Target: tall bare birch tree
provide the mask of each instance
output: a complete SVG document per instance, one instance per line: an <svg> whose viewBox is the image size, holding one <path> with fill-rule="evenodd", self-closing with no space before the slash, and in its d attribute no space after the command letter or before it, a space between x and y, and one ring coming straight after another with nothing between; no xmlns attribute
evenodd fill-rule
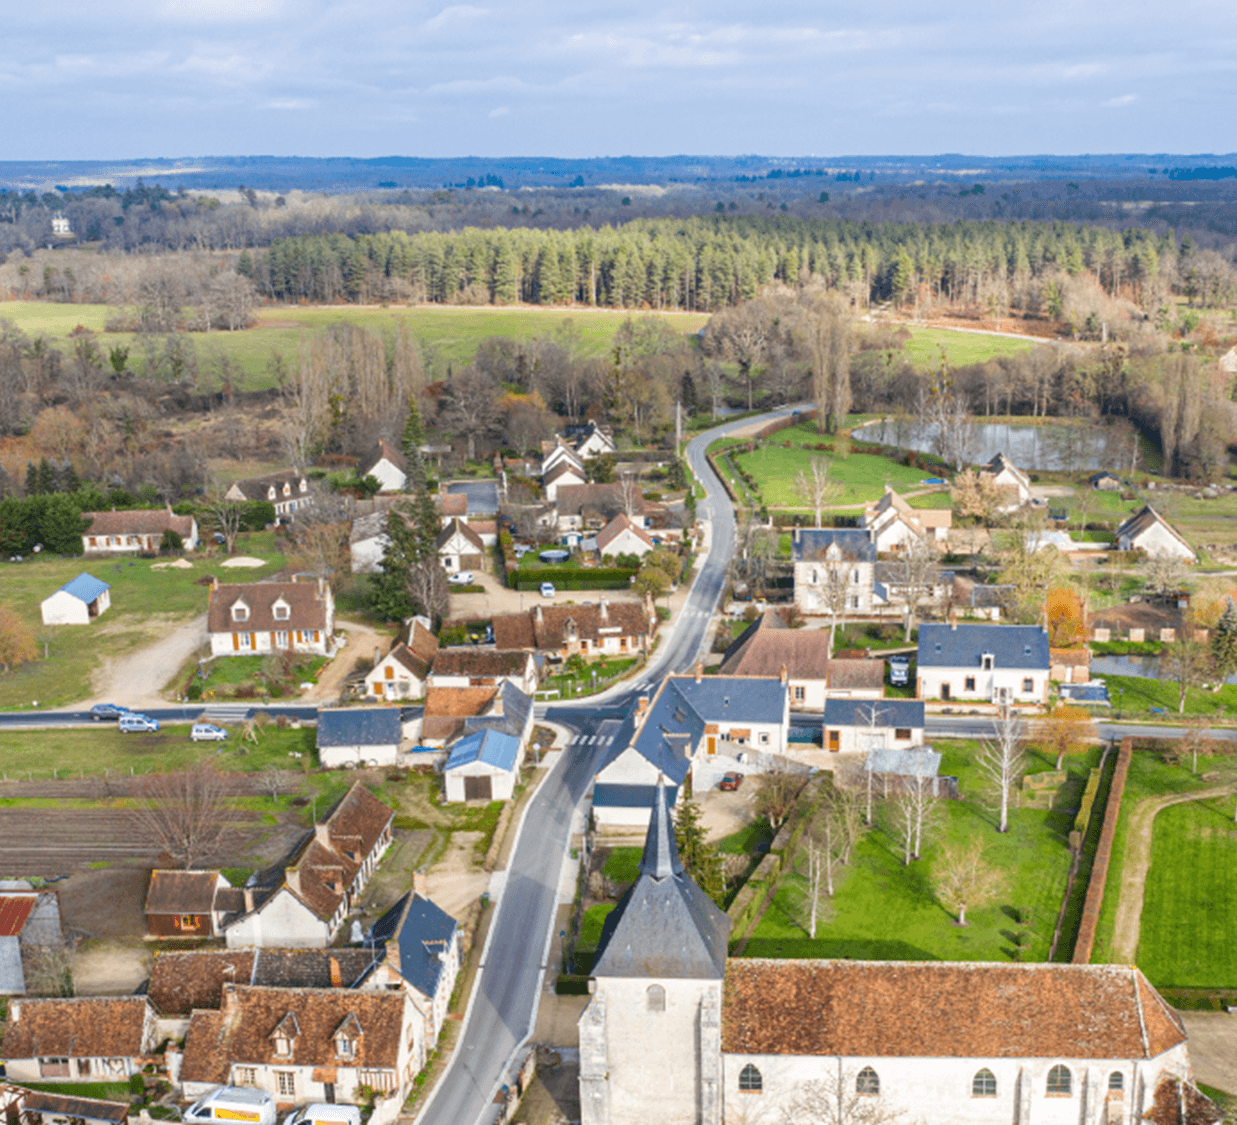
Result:
<svg viewBox="0 0 1237 1125"><path fill-rule="evenodd" d="M800 469L795 478L794 487L798 497L814 509L814 527L821 527L822 510L839 494L840 486L829 477L829 462L821 457L812 457L807 470Z"/></svg>
<svg viewBox="0 0 1237 1125"><path fill-rule="evenodd" d="M999 801L1000 817L998 832L1005 833L1008 829L1008 812L1012 794L1025 772L1026 753L1025 746L1025 726L1018 714L1008 707L1003 707L993 726L993 736L984 742L978 760L978 765L995 790Z"/></svg>

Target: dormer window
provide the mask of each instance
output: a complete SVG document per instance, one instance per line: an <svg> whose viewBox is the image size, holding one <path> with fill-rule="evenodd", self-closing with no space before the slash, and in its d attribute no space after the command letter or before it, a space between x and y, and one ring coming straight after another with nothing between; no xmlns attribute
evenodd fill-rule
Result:
<svg viewBox="0 0 1237 1125"><path fill-rule="evenodd" d="M268 500L272 500L276 499L277 495L276 489L273 485L268 488Z"/></svg>
<svg viewBox="0 0 1237 1125"><path fill-rule="evenodd" d="M291 1042L288 1038L281 1036L276 1036L274 1042L274 1048L276 1056L285 1057L291 1056Z"/></svg>
<svg viewBox="0 0 1237 1125"><path fill-rule="evenodd" d="M296 1039L300 1032L299 1024L294 1013L289 1011L277 1025L270 1035L276 1057L285 1059L291 1057Z"/></svg>
<svg viewBox="0 0 1237 1125"><path fill-rule="evenodd" d="M287 620L290 615L290 607L286 602L278 601L273 606L273 615L276 620Z"/></svg>
<svg viewBox="0 0 1237 1125"><path fill-rule="evenodd" d="M992 671L994 664L994 659L993 654L985 653L982 656L982 668L986 671Z"/></svg>
<svg viewBox="0 0 1237 1125"><path fill-rule="evenodd" d="M291 488L290 483L286 482L285 483L282 490L284 496L291 496Z"/></svg>
<svg viewBox="0 0 1237 1125"><path fill-rule="evenodd" d="M232 617L233 621L244 622L249 619L249 607L241 601L232 606Z"/></svg>
<svg viewBox="0 0 1237 1125"><path fill-rule="evenodd" d="M362 1030L355 1013L349 1013L336 1030L333 1036L334 1047L337 1058L347 1060L355 1058L358 1050L358 1042L362 1034Z"/></svg>

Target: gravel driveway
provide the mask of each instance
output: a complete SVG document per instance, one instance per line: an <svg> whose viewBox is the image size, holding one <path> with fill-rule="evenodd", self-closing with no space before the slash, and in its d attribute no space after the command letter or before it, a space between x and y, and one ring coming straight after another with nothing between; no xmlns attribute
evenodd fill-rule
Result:
<svg viewBox="0 0 1237 1125"><path fill-rule="evenodd" d="M137 652L123 657L106 659L94 677L95 694L80 706L89 706L98 702L112 702L133 708L164 706L167 702L163 690L182 665L207 639L206 627L207 615L203 613L189 622L172 628L165 636Z"/></svg>

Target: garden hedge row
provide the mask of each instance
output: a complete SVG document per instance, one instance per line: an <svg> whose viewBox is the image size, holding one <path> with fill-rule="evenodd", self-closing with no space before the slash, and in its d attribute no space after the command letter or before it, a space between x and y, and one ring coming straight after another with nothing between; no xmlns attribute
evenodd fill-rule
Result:
<svg viewBox="0 0 1237 1125"><path fill-rule="evenodd" d="M1104 897L1114 836L1120 812L1121 800L1132 754L1132 740L1126 737L1121 745L1107 803L1104 822L1097 846L1072 960L1073 964L1089 964L1091 958L1101 909Z"/></svg>
<svg viewBox="0 0 1237 1125"><path fill-rule="evenodd" d="M607 567L590 568L540 568L520 570L509 573L508 578L513 588L523 590L536 589L544 582L552 583L557 589L570 590L591 590L624 589L630 587L630 580L637 572L629 568Z"/></svg>

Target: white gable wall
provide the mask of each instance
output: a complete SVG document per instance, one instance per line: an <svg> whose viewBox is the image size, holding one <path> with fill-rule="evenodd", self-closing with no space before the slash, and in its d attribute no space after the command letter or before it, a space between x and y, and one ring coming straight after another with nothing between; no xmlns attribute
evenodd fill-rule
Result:
<svg viewBox="0 0 1237 1125"><path fill-rule="evenodd" d="M384 532L375 536L354 542L350 545L351 569L353 573L378 573L389 542L388 536Z"/></svg>
<svg viewBox="0 0 1237 1125"><path fill-rule="evenodd" d="M404 490L406 479L406 474L390 461L384 457L369 469L369 474L375 477L380 483L382 492L399 492Z"/></svg>
<svg viewBox="0 0 1237 1125"><path fill-rule="evenodd" d="M653 549L649 543L639 537L629 528L625 527L601 552L603 556L609 556L623 554L636 554L642 557Z"/></svg>
<svg viewBox="0 0 1237 1125"><path fill-rule="evenodd" d="M41 602L42 621L46 625L77 624L90 624L89 605L65 591L59 590Z"/></svg>
<svg viewBox="0 0 1237 1125"><path fill-rule="evenodd" d="M281 887L258 910L243 916L225 931L228 948L264 947L325 948L330 940L327 925L285 887Z"/></svg>
<svg viewBox="0 0 1237 1125"><path fill-rule="evenodd" d="M453 802L466 800L464 777L491 776L491 800L507 800L512 797L517 773L523 759L522 749L517 758L516 771L508 771L482 761L476 761L464 764L444 772L444 782L446 799Z"/></svg>
<svg viewBox="0 0 1237 1125"><path fill-rule="evenodd" d="M1122 536L1119 546L1122 550L1142 550L1149 556L1165 555L1188 562L1195 562L1196 555L1164 526L1157 522L1152 524L1136 537Z"/></svg>
<svg viewBox="0 0 1237 1125"><path fill-rule="evenodd" d="M321 765L325 768L343 768L348 765L357 766L367 765L386 766L393 766L397 763L398 743L385 743L381 744L361 744L334 746L318 748Z"/></svg>

